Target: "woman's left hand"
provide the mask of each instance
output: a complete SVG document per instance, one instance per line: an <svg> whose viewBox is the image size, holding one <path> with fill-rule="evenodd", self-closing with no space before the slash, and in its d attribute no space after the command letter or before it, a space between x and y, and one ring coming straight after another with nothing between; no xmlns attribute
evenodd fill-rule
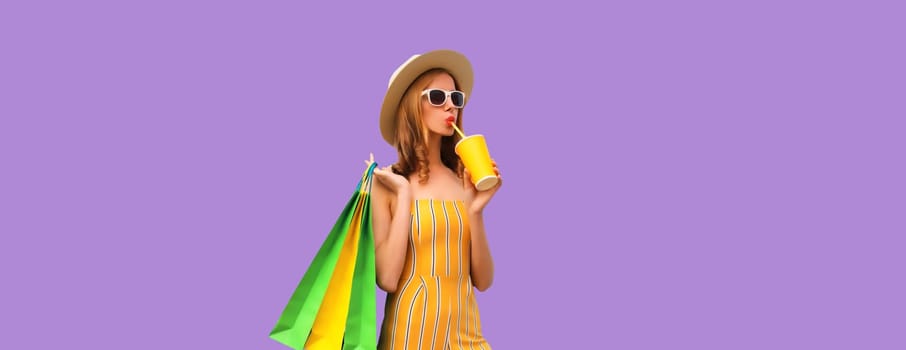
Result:
<svg viewBox="0 0 906 350"><path fill-rule="evenodd" d="M468 169L464 169L463 180L463 185L467 195L467 201L469 212L475 214L481 214L486 206L494 195L502 185L502 179L496 163L492 158L492 163L495 173L498 177L499 181L494 187L484 191L478 191L472 181Z"/></svg>

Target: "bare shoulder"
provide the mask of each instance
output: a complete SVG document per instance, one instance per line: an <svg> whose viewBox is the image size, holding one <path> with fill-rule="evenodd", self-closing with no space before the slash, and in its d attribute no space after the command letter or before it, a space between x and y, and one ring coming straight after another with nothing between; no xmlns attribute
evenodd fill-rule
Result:
<svg viewBox="0 0 906 350"><path fill-rule="evenodd" d="M378 204L386 206L389 206L389 201L392 196L389 195L390 191L388 188L375 178L373 176L372 180L370 197L373 204Z"/></svg>

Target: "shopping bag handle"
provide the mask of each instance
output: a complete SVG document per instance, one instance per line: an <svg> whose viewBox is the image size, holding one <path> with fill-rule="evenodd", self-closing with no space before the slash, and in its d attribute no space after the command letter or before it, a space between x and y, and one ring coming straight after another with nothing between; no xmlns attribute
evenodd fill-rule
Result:
<svg viewBox="0 0 906 350"><path fill-rule="evenodd" d="M356 190L363 193L371 193L372 184L373 176L373 172L377 165L377 162L372 162L366 170L360 180Z"/></svg>

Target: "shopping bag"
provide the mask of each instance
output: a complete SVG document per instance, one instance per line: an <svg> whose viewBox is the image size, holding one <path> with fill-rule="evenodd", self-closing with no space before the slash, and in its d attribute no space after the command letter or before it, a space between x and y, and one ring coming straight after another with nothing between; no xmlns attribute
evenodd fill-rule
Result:
<svg viewBox="0 0 906 350"><path fill-rule="evenodd" d="M307 350L341 350L350 303L350 298L352 290L353 275L358 251L358 241L361 225L360 225L363 206L363 201L359 200L355 209L347 236L334 269L333 274L322 301L322 305L317 315L310 334L304 347Z"/></svg>
<svg viewBox="0 0 906 350"><path fill-rule="evenodd" d="M376 298L377 288L376 281L375 246L372 224L370 188L372 180L368 180L368 189L364 197L360 233L360 238L352 287L352 291L346 328L343 350L375 350L377 346L376 341L377 326L376 321Z"/></svg>
<svg viewBox="0 0 906 350"><path fill-rule="evenodd" d="M371 228L370 194L372 177L377 163L372 163L365 172L348 202L300 281L270 334L271 338L293 349L329 350L346 349L375 349L376 327L375 296L376 288L373 232Z"/></svg>

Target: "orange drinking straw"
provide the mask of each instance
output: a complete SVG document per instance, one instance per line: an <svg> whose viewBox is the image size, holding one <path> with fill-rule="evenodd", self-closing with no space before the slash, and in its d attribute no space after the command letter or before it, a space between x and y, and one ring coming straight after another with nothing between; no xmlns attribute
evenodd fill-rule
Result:
<svg viewBox="0 0 906 350"><path fill-rule="evenodd" d="M466 138L466 137L460 129L456 126L454 122L450 122L450 124L455 130L462 138Z"/></svg>

